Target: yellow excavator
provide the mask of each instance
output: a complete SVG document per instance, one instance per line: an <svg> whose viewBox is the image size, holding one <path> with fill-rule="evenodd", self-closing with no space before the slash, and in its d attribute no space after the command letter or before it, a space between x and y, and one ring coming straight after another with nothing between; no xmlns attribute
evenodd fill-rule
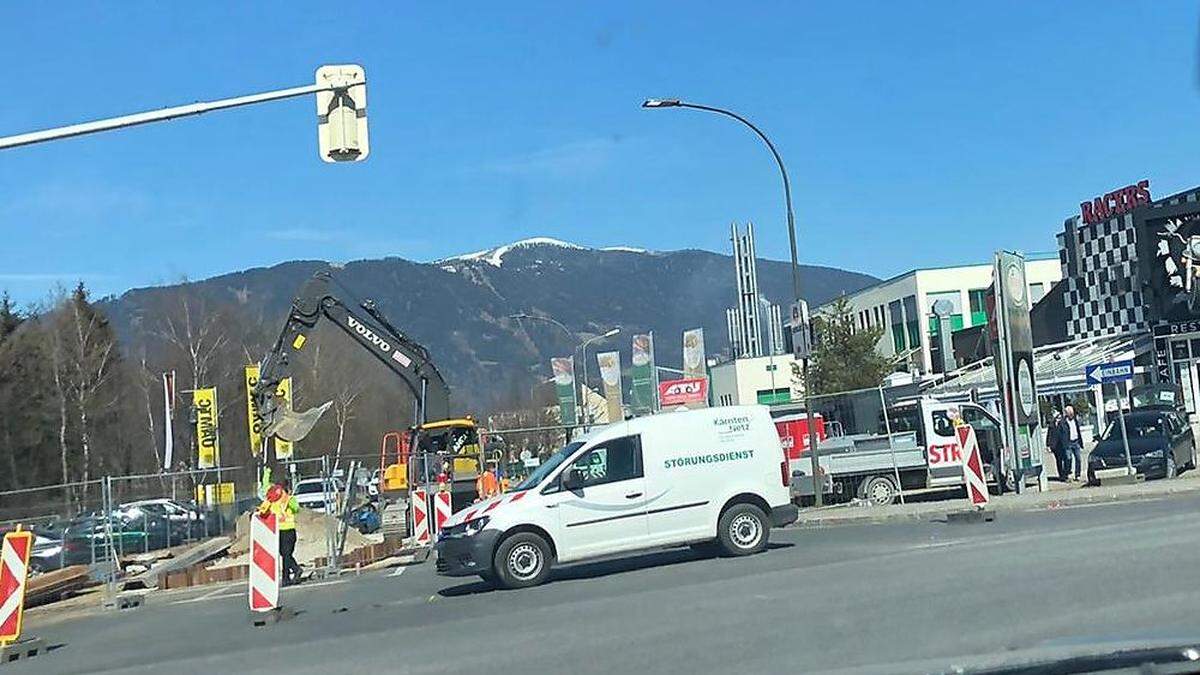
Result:
<svg viewBox="0 0 1200 675"><path fill-rule="evenodd" d="M449 418L449 389L426 348L403 334L379 311L371 299L349 303L341 298L354 296L338 283L329 270L318 271L306 282L292 302L290 311L276 342L260 364L260 378L253 394L264 423L264 435L295 442L307 436L331 402L300 412L293 411L276 393L279 382L290 375L294 356L305 347L309 334L323 318L330 321L402 380L414 398L414 425L406 432L385 433L381 449L380 488L386 503L382 511L385 535L408 530L406 518L410 486L427 485L436 490L440 479L451 492L454 511L472 502L475 496L475 482L484 466L478 428L472 418Z"/></svg>

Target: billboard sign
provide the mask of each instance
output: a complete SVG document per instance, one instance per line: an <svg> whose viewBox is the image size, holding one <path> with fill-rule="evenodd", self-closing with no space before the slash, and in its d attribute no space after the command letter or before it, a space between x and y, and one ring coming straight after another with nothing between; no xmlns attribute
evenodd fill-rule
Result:
<svg viewBox="0 0 1200 675"><path fill-rule="evenodd" d="M659 398L662 407L682 405L692 407L702 407L707 404L708 388L708 382L706 377L698 377L694 378L685 378L660 382L658 386Z"/></svg>

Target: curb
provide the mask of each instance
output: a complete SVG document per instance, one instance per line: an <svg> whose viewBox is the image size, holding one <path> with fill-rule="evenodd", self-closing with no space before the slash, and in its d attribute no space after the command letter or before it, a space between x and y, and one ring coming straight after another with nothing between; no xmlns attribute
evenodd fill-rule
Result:
<svg viewBox="0 0 1200 675"><path fill-rule="evenodd" d="M1171 485L1164 489L1146 490L1132 490L1119 494L1102 493L1085 490L1056 499L1028 504L1014 503L998 499L990 505L997 512L1023 512L1048 511L1076 505L1152 501L1179 495L1200 492L1200 481L1185 485ZM848 507L863 512L826 516L814 515L806 518L802 511L799 519L788 527L799 529L808 529L829 526L915 522L942 520L948 512L962 506L962 500L947 500L940 502L931 502L931 508L913 512L878 512L873 507ZM847 509L840 506L832 509Z"/></svg>

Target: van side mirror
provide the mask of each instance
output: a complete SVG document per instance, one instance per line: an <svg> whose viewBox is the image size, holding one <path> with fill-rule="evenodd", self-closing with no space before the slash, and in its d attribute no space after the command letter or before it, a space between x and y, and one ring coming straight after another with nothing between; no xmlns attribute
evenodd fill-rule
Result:
<svg viewBox="0 0 1200 675"><path fill-rule="evenodd" d="M578 472L575 467L571 466L565 469L561 475L560 481L562 489L568 491L577 491L583 488L583 478Z"/></svg>

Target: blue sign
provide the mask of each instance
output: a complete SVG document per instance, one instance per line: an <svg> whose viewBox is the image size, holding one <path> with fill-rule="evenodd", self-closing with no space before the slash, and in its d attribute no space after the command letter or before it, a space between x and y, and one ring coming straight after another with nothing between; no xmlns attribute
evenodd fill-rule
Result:
<svg viewBox="0 0 1200 675"><path fill-rule="evenodd" d="M1126 381L1132 379L1134 372L1134 362L1129 360L1089 365L1085 367L1085 375L1088 384L1095 385Z"/></svg>

